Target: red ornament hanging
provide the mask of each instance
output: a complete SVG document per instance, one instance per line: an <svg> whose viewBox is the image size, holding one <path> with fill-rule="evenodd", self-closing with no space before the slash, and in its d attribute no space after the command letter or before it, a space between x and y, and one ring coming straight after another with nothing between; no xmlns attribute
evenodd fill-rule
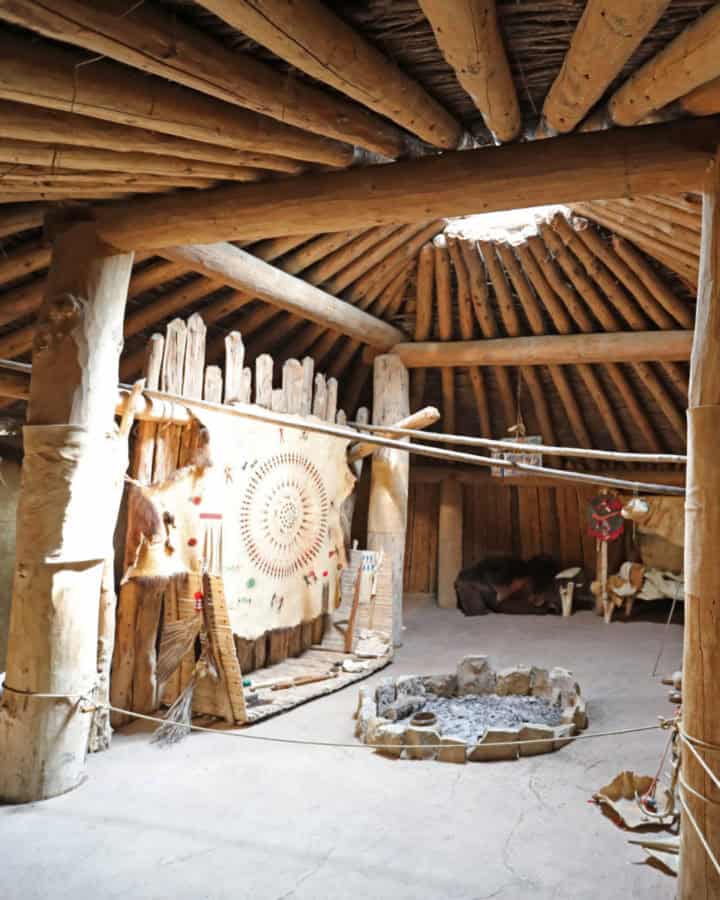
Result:
<svg viewBox="0 0 720 900"><path fill-rule="evenodd" d="M588 533L593 537L602 542L608 542L616 540L624 532L624 520L621 514L623 503L617 496L602 494L595 497L589 502L588 511Z"/></svg>

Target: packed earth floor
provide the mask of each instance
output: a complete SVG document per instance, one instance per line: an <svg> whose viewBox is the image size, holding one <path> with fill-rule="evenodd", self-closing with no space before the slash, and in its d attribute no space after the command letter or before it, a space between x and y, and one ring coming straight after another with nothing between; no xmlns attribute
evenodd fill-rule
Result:
<svg viewBox="0 0 720 900"><path fill-rule="evenodd" d="M605 898L668 900L674 896L674 880L640 863L645 854L586 800L624 768L653 775L667 735L662 731L578 742L555 753L506 762L464 765L383 759L358 743L357 749L326 748L194 734L178 746L163 751L148 742L149 726L138 724L115 736L111 752L91 757L87 784L67 795L43 803L0 808L0 900L305 900L599 900ZM588 700L591 732L653 724L659 715L673 715L666 688L650 676L663 629L660 620L604 623L586 611L571 618L492 616L471 619L435 607L406 610L405 642L392 666L369 681L392 675L452 671L461 656L486 652L497 667L521 663L570 668ZM358 687L351 687L249 729L247 735L354 743L352 715ZM680 667L682 629L672 626L659 674Z"/></svg>

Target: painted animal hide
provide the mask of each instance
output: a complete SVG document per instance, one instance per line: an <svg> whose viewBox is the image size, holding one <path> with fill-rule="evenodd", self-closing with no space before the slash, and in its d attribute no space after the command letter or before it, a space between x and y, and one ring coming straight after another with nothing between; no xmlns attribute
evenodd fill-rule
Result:
<svg viewBox="0 0 720 900"><path fill-rule="evenodd" d="M131 557L134 561L125 577L166 577L183 572L222 574L230 622L235 635L253 639L268 631L310 621L325 611L322 604L334 604L338 589L338 574L346 561L339 511L356 482L346 462L347 440L205 411L200 416L208 437L205 464L184 468L163 484L133 489L129 511L132 536Z"/></svg>
<svg viewBox="0 0 720 900"><path fill-rule="evenodd" d="M684 543L684 498L660 496L658 497L637 497L630 500L623 508L622 513L623 517L635 522L641 533L655 534L677 546L682 547Z"/></svg>

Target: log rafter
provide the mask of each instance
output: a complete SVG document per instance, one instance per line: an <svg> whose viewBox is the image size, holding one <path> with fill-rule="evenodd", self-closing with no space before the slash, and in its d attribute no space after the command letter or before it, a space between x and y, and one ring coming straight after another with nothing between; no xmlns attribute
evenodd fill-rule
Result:
<svg viewBox="0 0 720 900"><path fill-rule="evenodd" d="M399 155L404 145L400 131L362 107L303 82L290 81L279 72L249 55L226 49L220 42L184 24L159 8L141 4L129 8L124 0L105 0L100 4L78 0L55 0L51 3L38 0L4 0L0 5L0 17L55 39L70 43L217 98L308 131L362 146L390 157Z"/></svg>

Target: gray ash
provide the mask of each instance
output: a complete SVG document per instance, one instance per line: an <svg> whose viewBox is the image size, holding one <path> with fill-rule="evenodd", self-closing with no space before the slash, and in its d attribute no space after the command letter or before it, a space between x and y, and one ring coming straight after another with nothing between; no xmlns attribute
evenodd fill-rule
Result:
<svg viewBox="0 0 720 900"><path fill-rule="evenodd" d="M510 728L521 727L524 723L539 724L555 727L561 724L561 709L542 698L527 696L470 695L448 698L427 694L422 711L432 711L437 717L436 730L446 736L454 736L469 742L477 740L487 728Z"/></svg>

